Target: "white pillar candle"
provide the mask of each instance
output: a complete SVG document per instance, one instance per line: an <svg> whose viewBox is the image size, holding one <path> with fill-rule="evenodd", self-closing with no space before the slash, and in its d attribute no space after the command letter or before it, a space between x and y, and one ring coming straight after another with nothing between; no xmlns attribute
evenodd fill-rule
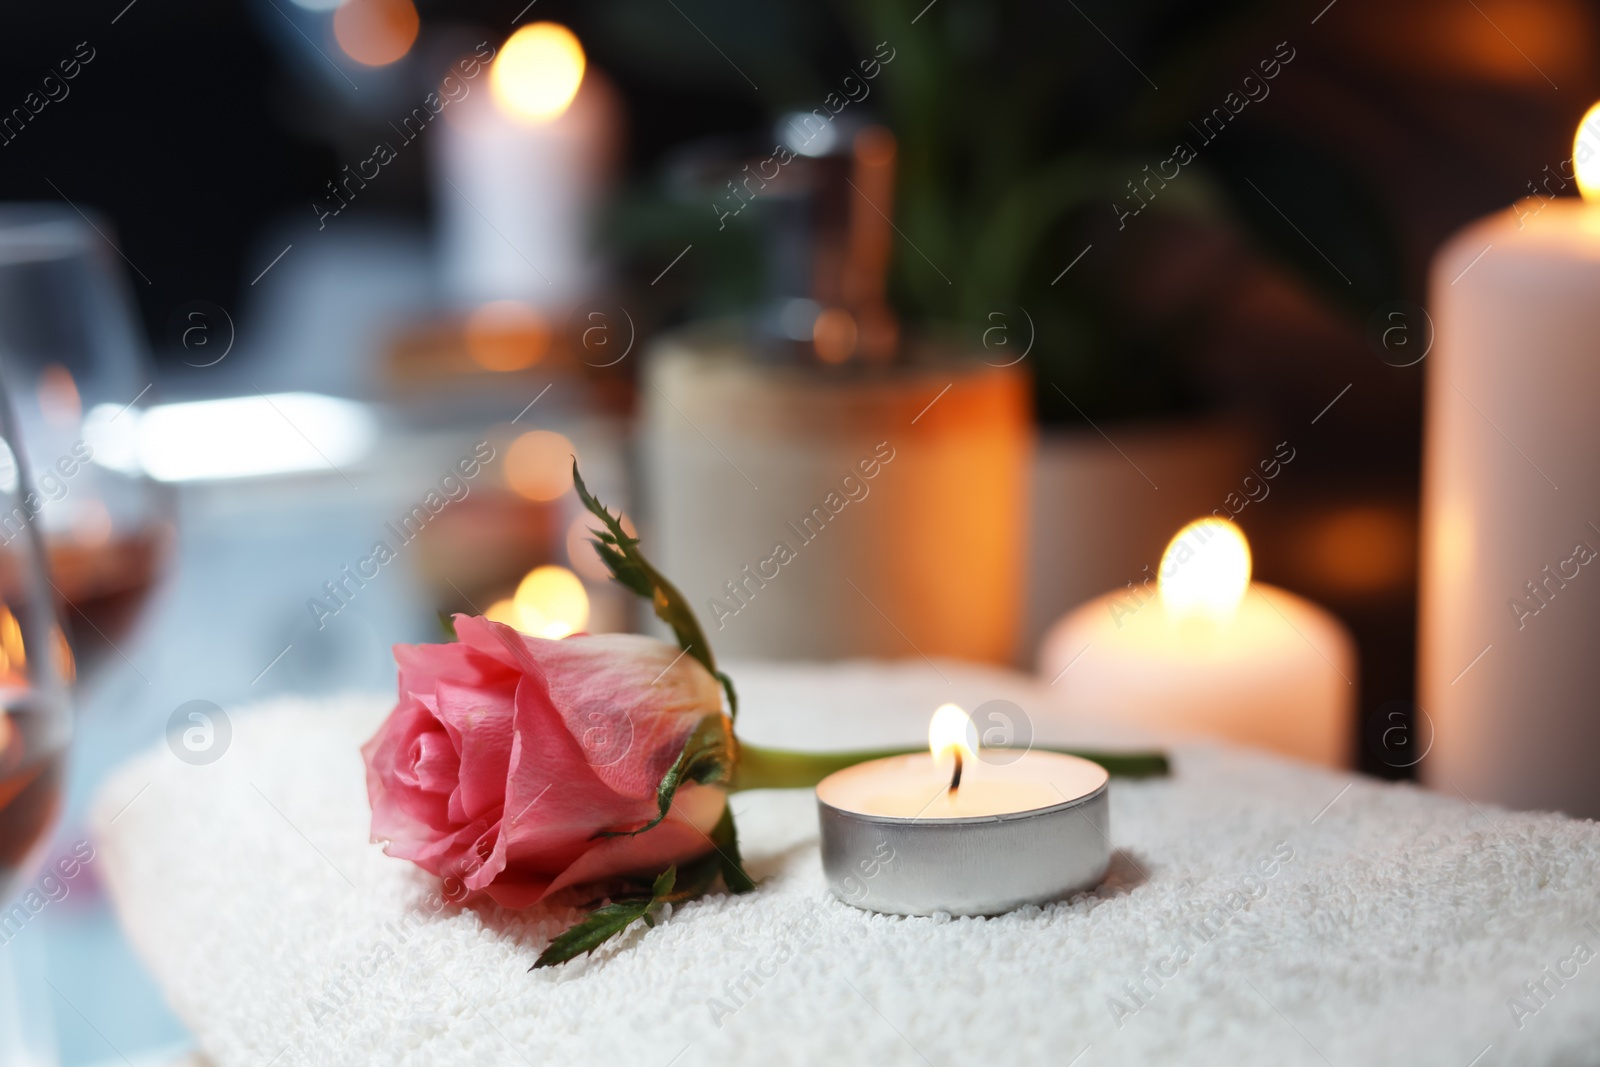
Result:
<svg viewBox="0 0 1600 1067"><path fill-rule="evenodd" d="M435 160L445 286L452 297L467 304L514 298L539 309L558 310L596 284L588 228L613 146L618 108L614 92L597 71L588 68L580 43L566 28L544 21L520 28L501 48L490 69L488 93L475 92L447 110L443 142Z"/></svg>
<svg viewBox="0 0 1600 1067"><path fill-rule="evenodd" d="M1040 670L1071 714L1122 723L1160 736L1205 735L1263 748L1331 767L1348 764L1352 740L1357 668L1353 644L1343 625L1319 606L1279 588L1251 581L1249 547L1234 523L1207 518L1186 526L1170 543L1154 581L1109 593L1076 608L1050 630L1041 649Z"/></svg>
<svg viewBox="0 0 1600 1067"><path fill-rule="evenodd" d="M1444 245L1433 261L1430 306L1437 338L1427 364L1420 625L1418 748L1433 745L1422 767L1424 781L1442 790L1520 808L1561 809L1574 816L1600 817L1600 781L1592 762L1600 743L1600 657L1595 654L1600 617L1600 481L1600 203L1594 198L1600 165L1599 104L1585 118L1573 157L1584 198L1533 198L1467 227Z"/></svg>

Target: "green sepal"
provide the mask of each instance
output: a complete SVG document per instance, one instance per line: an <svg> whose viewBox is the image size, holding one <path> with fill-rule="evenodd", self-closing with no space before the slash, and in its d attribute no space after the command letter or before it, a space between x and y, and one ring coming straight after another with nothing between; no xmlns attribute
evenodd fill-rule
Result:
<svg viewBox="0 0 1600 1067"><path fill-rule="evenodd" d="M754 881L744 869L737 838L731 803L726 806L720 819L710 835L715 851L718 869L729 892L737 895L752 891L756 888Z"/></svg>
<svg viewBox="0 0 1600 1067"><path fill-rule="evenodd" d="M670 867L655 880L649 898L610 904L597 909L553 939L528 970L555 965L590 951L623 932L636 920L644 919L647 925L654 927L654 912L671 896L676 878L676 867Z"/></svg>
<svg viewBox="0 0 1600 1067"><path fill-rule="evenodd" d="M573 465L574 488L584 507L603 523L604 529L590 531L595 535L591 542L615 580L636 594L650 601L656 616L671 628L681 648L698 661L721 682L728 698L731 715L737 715L737 700L731 680L717 669L710 645L688 601L680 591L647 561L638 548L639 539L628 535L618 519L586 489L574 458Z"/></svg>
<svg viewBox="0 0 1600 1067"><path fill-rule="evenodd" d="M684 781L708 784L725 781L730 777L733 760L733 745L728 719L718 714L704 717L687 739L678 757L663 777L657 788L658 811L656 816L643 826L627 831L600 831L595 837L633 836L652 829L666 817L677 790Z"/></svg>

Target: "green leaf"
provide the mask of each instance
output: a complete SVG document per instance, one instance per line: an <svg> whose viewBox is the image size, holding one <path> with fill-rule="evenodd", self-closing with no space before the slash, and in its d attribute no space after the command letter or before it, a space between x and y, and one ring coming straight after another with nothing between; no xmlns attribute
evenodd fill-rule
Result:
<svg viewBox="0 0 1600 1067"><path fill-rule="evenodd" d="M624 931L635 921L645 916L654 903L654 899L642 901L610 904L597 909L553 939L529 970L565 962L581 954L591 951Z"/></svg>
<svg viewBox="0 0 1600 1067"><path fill-rule="evenodd" d="M670 893L662 896L668 902L677 903L697 898L710 890L720 874L722 861L717 853L713 852L687 863L678 873Z"/></svg>
<svg viewBox="0 0 1600 1067"><path fill-rule="evenodd" d="M615 580L636 594L651 601L655 614L671 628L681 648L698 661L721 682L728 697L731 715L737 714L737 700L731 680L717 669L710 645L687 599L677 588L654 568L638 549L639 539L628 535L618 519L586 489L574 458L573 465L574 487L583 505L603 523L604 529L590 531L596 536L591 542Z"/></svg>
<svg viewBox="0 0 1600 1067"><path fill-rule="evenodd" d="M755 889L755 882L744 869L730 803L724 810L721 818L710 835L715 848L719 868L726 886L731 893L738 894L749 892Z"/></svg>
<svg viewBox="0 0 1600 1067"><path fill-rule="evenodd" d="M725 811L710 836L715 847L713 853L687 864L680 879L677 865L670 867L654 880L647 898L615 902L596 909L557 936L536 960L530 970L561 963L594 949L622 933L636 920L642 920L653 928L660 905L694 899L709 890L719 874L730 893L740 894L754 890L755 884L743 867L730 805Z"/></svg>
<svg viewBox="0 0 1600 1067"><path fill-rule="evenodd" d="M655 879L648 898L614 903L598 908L553 939L532 966L530 970L568 961L578 955L590 951L623 932L636 920L643 919L647 925L653 928L660 905L672 899L681 899L673 895L677 874L677 866L671 866Z"/></svg>

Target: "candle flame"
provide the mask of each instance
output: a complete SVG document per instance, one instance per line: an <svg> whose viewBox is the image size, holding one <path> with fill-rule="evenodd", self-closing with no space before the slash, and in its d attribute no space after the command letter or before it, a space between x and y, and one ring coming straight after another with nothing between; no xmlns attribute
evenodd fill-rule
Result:
<svg viewBox="0 0 1600 1067"><path fill-rule="evenodd" d="M979 745L976 727L962 708L954 704L945 704L938 708L930 721L928 737L930 750L937 761L949 754L964 754L975 758Z"/></svg>
<svg viewBox="0 0 1600 1067"><path fill-rule="evenodd" d="M1204 518L1188 524L1173 538L1164 552L1158 575L1158 591L1164 605L1174 617L1203 616L1218 620L1230 619L1245 595L1251 577L1252 561L1247 539L1233 522L1217 518Z"/></svg>
<svg viewBox="0 0 1600 1067"><path fill-rule="evenodd" d="M542 21L519 28L506 42L491 67L491 92L495 100L508 112L533 123L548 123L564 114L579 90L586 68L586 57L580 42L568 28L554 22Z"/></svg>
<svg viewBox="0 0 1600 1067"><path fill-rule="evenodd" d="M1600 201L1600 103L1595 103L1583 116L1574 140L1573 153L1573 166L1580 191L1586 201Z"/></svg>
<svg viewBox="0 0 1600 1067"><path fill-rule="evenodd" d="M560 639L583 629L588 621L590 607L587 594L581 582L571 571L555 564L534 568L523 578L513 597L497 601L485 613L490 620L507 624L528 635L550 639Z"/></svg>

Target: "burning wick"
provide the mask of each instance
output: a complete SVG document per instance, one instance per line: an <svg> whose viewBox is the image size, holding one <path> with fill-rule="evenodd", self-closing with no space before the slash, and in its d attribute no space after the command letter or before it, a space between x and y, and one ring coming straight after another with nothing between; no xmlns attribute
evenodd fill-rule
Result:
<svg viewBox="0 0 1600 1067"><path fill-rule="evenodd" d="M947 752L953 756L954 766L948 793L953 794L959 789L964 767L964 755L976 756L978 743L975 727L963 709L953 703L940 706L930 721L929 732L929 749L936 761L942 759Z"/></svg>

